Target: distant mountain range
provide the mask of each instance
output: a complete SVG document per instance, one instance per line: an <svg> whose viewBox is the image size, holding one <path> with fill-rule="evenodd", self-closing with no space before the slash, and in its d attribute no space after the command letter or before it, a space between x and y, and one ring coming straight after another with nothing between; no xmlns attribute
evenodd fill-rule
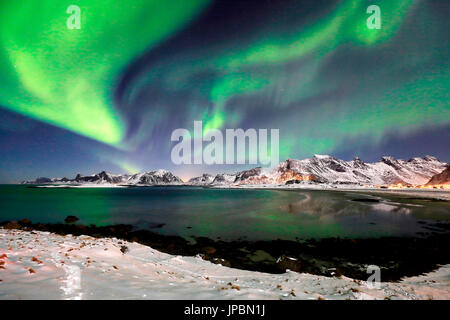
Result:
<svg viewBox="0 0 450 320"><path fill-rule="evenodd" d="M183 184L183 181L178 177L166 170L159 170L155 171L134 174L132 175L128 174L118 175L111 174L104 171L97 174L87 176L83 176L78 173L74 179L62 178L49 178L41 177L31 181L23 181L22 184L67 184L72 185L95 184L132 185L178 185Z"/></svg>
<svg viewBox="0 0 450 320"><path fill-rule="evenodd" d="M184 184L202 186L252 185L271 184L276 185L310 183L345 184L362 185L389 185L393 184L414 185L422 185L434 181L441 181L448 180L449 171L447 163L439 161L436 157L428 156L406 160L396 159L392 157L382 157L380 161L367 164L358 158L348 161L341 160L327 155L314 155L314 157L302 160L288 159L272 169L255 168L234 173L226 173L213 175L207 174L193 178L185 183L178 177L166 170L160 170L130 175L114 175L104 171L100 173L88 176L77 175L74 179L60 178L39 178L33 181L27 181L21 182L27 184L103 184L126 185L180 185Z"/></svg>

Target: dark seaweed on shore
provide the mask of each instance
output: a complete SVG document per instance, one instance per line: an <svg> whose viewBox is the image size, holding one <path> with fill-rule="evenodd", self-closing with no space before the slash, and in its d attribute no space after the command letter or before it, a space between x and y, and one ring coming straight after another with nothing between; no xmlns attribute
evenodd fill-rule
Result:
<svg viewBox="0 0 450 320"><path fill-rule="evenodd" d="M446 232L431 232L416 238L389 237L374 239L349 239L331 238L316 240L289 241L285 240L261 241L252 242L243 240L235 241L215 240L203 237L196 237L194 243L188 241L181 237L163 235L147 230L137 230L132 226L123 224L98 227L94 225L89 226L73 224L33 224L30 220L25 219L20 221L1 222L0 226L7 229L14 229L46 231L62 235L88 235L99 238L106 237L113 237L150 246L157 250L174 255L194 256L199 254L206 260L229 267L248 270L272 273L283 273L288 269L293 271L309 273L317 275L334 276L344 275L354 279L365 280L371 275L367 273L367 265L375 265L381 268L381 281L397 281L406 276L414 276L433 271L441 265L450 263L450 254L448 249L450 242L450 234ZM441 222L430 226L448 232L449 224Z"/></svg>

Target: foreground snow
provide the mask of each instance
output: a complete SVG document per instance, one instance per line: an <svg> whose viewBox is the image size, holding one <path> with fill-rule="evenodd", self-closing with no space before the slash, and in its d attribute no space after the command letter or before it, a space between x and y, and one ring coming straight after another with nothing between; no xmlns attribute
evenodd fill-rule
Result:
<svg viewBox="0 0 450 320"><path fill-rule="evenodd" d="M29 232L17 230L0 229L0 299L387 299L450 299L450 265L445 265L438 270L425 276L406 278L398 283L382 283L380 289L370 289L365 282L344 278L331 278L291 272L277 275L233 269L213 264L198 257L188 257L174 256L157 251L149 247L112 238L97 239L87 236L62 236L45 232Z"/></svg>

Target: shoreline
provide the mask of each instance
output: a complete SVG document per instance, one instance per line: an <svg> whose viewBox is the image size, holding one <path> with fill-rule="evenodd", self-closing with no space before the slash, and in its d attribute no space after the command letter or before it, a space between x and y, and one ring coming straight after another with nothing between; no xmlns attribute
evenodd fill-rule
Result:
<svg viewBox="0 0 450 320"><path fill-rule="evenodd" d="M355 188L344 187L316 186L313 187L308 185L301 186L297 185L288 186L282 185L240 185L238 186L215 186L207 187L205 188L220 189L228 189L271 190L280 191L278 190L289 191L325 191L348 192L352 192L387 195L414 196L426 199L433 199L446 201L450 201L450 191L437 189L386 189L365 187L363 186Z"/></svg>
<svg viewBox="0 0 450 320"><path fill-rule="evenodd" d="M204 260L215 264L242 270L279 274L289 270L323 276L343 275L353 279L363 280L367 279L367 266L372 265L380 266L383 274L382 281L397 281L406 276L415 276L436 270L441 265L450 264L450 255L447 249L450 242L450 223L437 222L424 225L426 231L414 237L347 238L332 238L312 239L251 241L242 239L227 241L202 237L193 237L191 241L179 236L163 234L125 224L101 226L66 223L33 223L26 219L18 221L0 222L0 228L7 230L20 230L30 232L49 232L60 235L89 236L99 239L104 238L116 238L124 241L135 242L167 254L189 256L197 256Z"/></svg>
<svg viewBox="0 0 450 320"><path fill-rule="evenodd" d="M180 184L156 185L133 185L111 184L84 184L80 185L70 184L54 184L42 185L12 184L15 185L21 185L30 188L59 188L63 189L78 188L82 189L85 188L142 188L165 187L171 188L176 187L190 187L204 189L227 189L258 190L311 191L326 191L349 192L354 192L374 194L389 195L414 196L422 198L450 201L450 190L434 189L425 189L405 188L387 189L364 186L355 186L351 187L340 185L325 184L285 185L266 185L262 184L258 185L202 185Z"/></svg>
<svg viewBox="0 0 450 320"><path fill-rule="evenodd" d="M193 257L178 256L166 254L147 246L114 238L95 238L88 236L57 235L49 232L0 229L0 254L3 267L0 271L0 299L278 299L339 299L343 300L380 299L450 299L450 265L447 264L426 275L402 278L399 282L381 282L379 289L369 287L365 281L355 280L345 277L327 277L289 271L281 274L272 274L229 268L206 261L197 256Z"/></svg>

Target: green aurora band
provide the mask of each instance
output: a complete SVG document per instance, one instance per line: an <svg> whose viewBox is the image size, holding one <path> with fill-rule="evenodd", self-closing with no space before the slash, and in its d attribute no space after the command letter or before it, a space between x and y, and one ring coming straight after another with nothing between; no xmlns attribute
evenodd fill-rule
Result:
<svg viewBox="0 0 450 320"><path fill-rule="evenodd" d="M302 111L301 118L291 117L277 119L276 127L281 129L280 158L307 156L313 153L332 152L353 138L363 137L366 143L380 143L387 132L408 134L425 127L444 125L450 123L450 111L447 92L449 87L448 64L441 65L436 69L424 69L422 73L402 77L411 70L431 62L445 50L445 43L439 43L439 36L446 38L445 30L424 1L416 0L381 0L374 2L382 8L382 28L378 30L366 28L366 9L373 1L348 0L341 2L326 15L312 21L299 22L297 27L279 28L276 22L267 22L263 28L241 37L254 40L243 43L238 41L222 44L209 50L194 50L182 53L150 69L144 78L139 80L145 86L157 81L171 92L185 90L196 92L210 102L209 106L199 105L198 101L185 102L190 115L185 127L192 127L192 120L203 119L205 130L240 127L245 119L255 114L245 109L251 99L272 101L271 108L280 112L290 112L297 102L311 99L321 94L341 90L342 78L322 78L331 60L342 51L353 51L379 62L379 55L387 54L393 65L385 65L379 70L370 67L371 62L357 74L348 74L350 69L346 61L348 79L358 77L350 97L316 105ZM407 19L413 25L413 17L419 21L414 35L406 28L398 39L403 21ZM211 81L195 82L195 76L207 72L216 74ZM296 63L302 66L295 71ZM292 72L287 66L294 67Z"/></svg>
<svg viewBox="0 0 450 320"><path fill-rule="evenodd" d="M208 0L134 0L129 4L115 0L73 0L69 1L53 0L32 0L2 1L0 7L0 72L2 76L0 103L4 107L109 144L119 146L126 129L119 113L112 104L111 94L116 77L125 66L145 51L155 46L181 28L206 7ZM68 6L74 4L81 8L81 29L70 30L66 26L66 22L70 15L66 13Z"/></svg>
<svg viewBox="0 0 450 320"><path fill-rule="evenodd" d="M1 1L0 9L0 72L2 76L2 85L0 89L0 105L14 111L55 125L120 148L135 149L157 121L141 127L132 138L125 142L126 122L122 119L120 109L111 98L115 83L121 71L143 53L155 47L193 21L211 3L206 0L135 0L124 9L120 1L72 1L68 3L58 0ZM413 13L421 18L421 26L429 29L428 33L443 34L424 0L343 0L325 14L308 21L299 21L296 25L278 26L276 21L267 21L262 28L243 35L241 40L213 46L182 51L154 65L129 90L135 92L157 79L169 93L187 89L204 98L210 105L200 105L198 101L185 101L189 116L186 120L186 127L191 127L192 120L203 119L205 130L239 126L247 115L246 101L251 98L273 101L273 109L289 112L295 102L305 100L340 88L340 79L321 79L332 56L350 48L368 55L390 46L400 46L394 41L405 19L410 19ZM427 126L444 125L450 123L448 64L438 71L432 70L419 77L391 80L388 73L399 72L430 59L445 47L425 48L418 43L414 50L397 59L391 70L382 70L378 73L362 75L351 97L305 110L301 119L283 118L275 124L280 128L293 128L281 132L280 154L282 158L297 156L300 148L307 154L331 152L353 137L366 137L367 141L380 142L387 131L394 130L406 134ZM67 5L74 3L80 6L82 13L82 30L68 30L65 26ZM366 27L366 8L371 4L377 4L382 9L382 28L371 30ZM212 81L192 81L194 76L208 71L215 75ZM289 65L302 64L298 72L287 70ZM377 87L368 95L367 88Z"/></svg>

